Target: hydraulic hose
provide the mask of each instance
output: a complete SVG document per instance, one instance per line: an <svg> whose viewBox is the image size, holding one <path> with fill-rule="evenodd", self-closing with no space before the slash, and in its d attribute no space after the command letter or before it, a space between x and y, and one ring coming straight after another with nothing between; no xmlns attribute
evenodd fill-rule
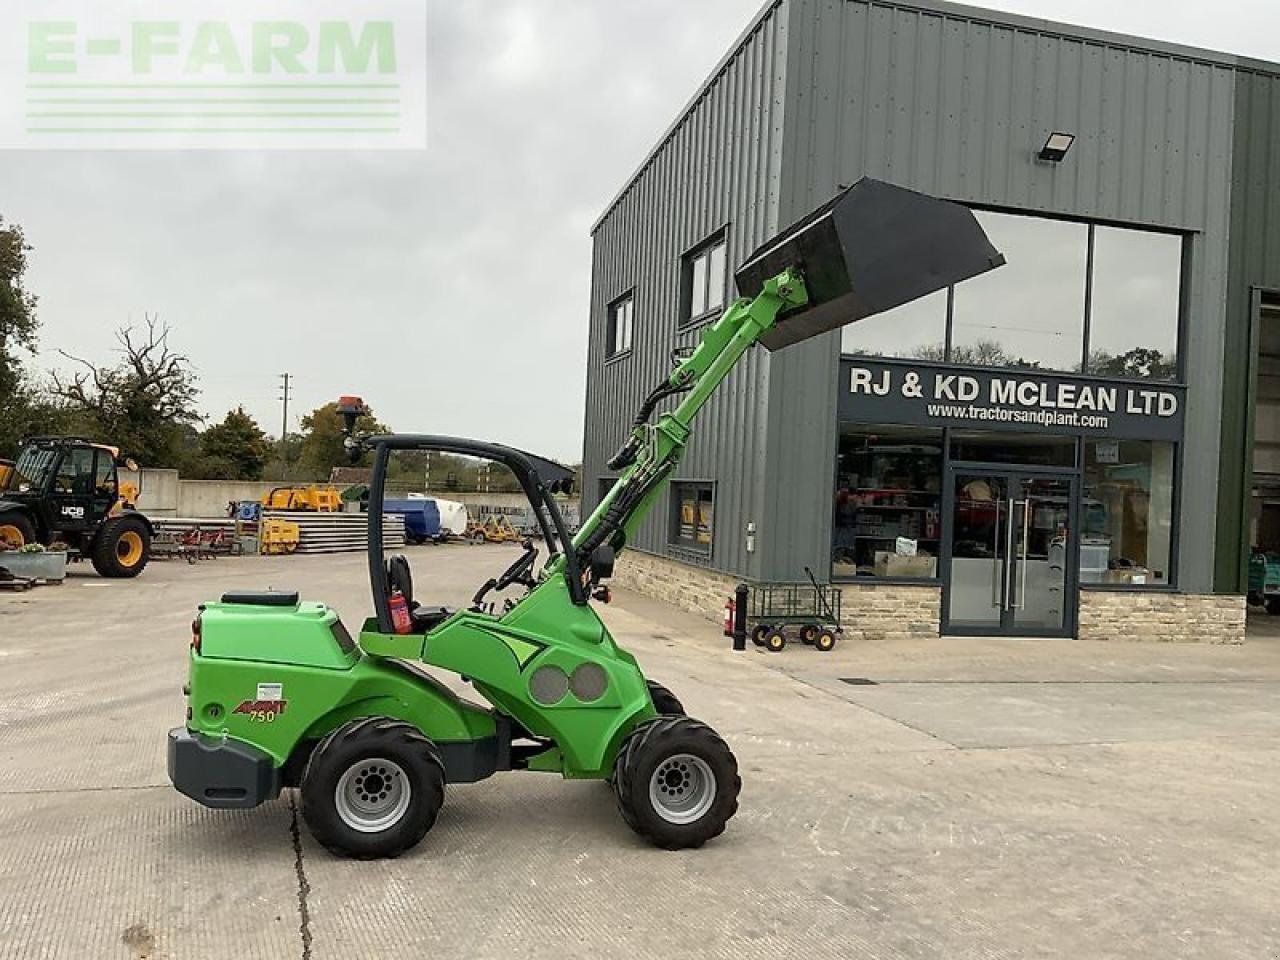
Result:
<svg viewBox="0 0 1280 960"><path fill-rule="evenodd" d="M688 385L674 387L669 381L665 380L646 397L633 421L633 431L614 456L607 463L609 470L621 470L632 464L639 452L642 442L635 429L647 424L659 402L669 396L675 395L688 389Z"/></svg>

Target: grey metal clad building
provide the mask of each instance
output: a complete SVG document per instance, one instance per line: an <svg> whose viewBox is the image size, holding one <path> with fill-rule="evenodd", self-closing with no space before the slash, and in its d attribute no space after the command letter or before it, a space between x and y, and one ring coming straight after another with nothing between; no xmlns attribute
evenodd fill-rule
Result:
<svg viewBox="0 0 1280 960"><path fill-rule="evenodd" d="M1280 65L929 0L781 0L765 6L595 224L584 460L584 508L592 508L613 478L606 466L642 399L734 294L732 271L760 242L866 175L970 205L1009 265L986 276L781 352L753 351L701 417L666 504L643 527L620 577L693 583L689 605L710 609L731 581L800 580L805 566L844 586L846 618L870 632L1109 636L1133 630L1126 613L1141 608L1156 632L1234 639L1242 633L1251 554L1280 548Z"/></svg>

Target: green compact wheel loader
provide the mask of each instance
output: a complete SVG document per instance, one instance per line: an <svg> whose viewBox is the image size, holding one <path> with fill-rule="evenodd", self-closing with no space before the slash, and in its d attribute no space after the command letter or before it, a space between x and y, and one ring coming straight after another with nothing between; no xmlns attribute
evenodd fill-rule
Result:
<svg viewBox="0 0 1280 960"><path fill-rule="evenodd" d="M551 494L569 479L562 467L509 447L455 438L407 435L353 436L362 402L343 398L350 452L373 454L367 557L374 612L353 637L333 609L289 593L231 593L203 606L194 621L189 658L187 722L168 734L168 770L175 788L209 808L251 808L292 787L300 788L302 815L316 839L336 854L360 858L394 856L418 843L434 824L448 788L510 770L609 781L623 820L640 836L666 849L694 848L719 835L738 807L738 765L726 741L705 723L687 716L673 693L646 678L635 658L615 642L591 604L607 601L612 565L660 494L681 458L698 414L732 369L757 342L775 351L991 270L1003 262L968 209L866 178L752 254L735 275L740 295L645 399L621 448L609 464L620 479L571 538ZM509 467L529 500L548 554L540 571L531 541L508 569L482 585L467 610L420 603L406 557L384 557L382 508L389 459L395 452L428 450L486 458ZM427 671L427 666L465 678L484 704L461 698ZM497 608L488 596L514 586L525 592ZM652 419L668 397L675 405Z"/></svg>

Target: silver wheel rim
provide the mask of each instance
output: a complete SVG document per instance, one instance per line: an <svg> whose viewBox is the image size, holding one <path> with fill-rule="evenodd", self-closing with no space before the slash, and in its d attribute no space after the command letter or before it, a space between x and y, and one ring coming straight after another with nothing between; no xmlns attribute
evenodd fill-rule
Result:
<svg viewBox="0 0 1280 960"><path fill-rule="evenodd" d="M651 805L662 819L671 824L688 824L696 821L706 814L714 802L716 791L716 778L708 764L700 758L689 754L678 754L668 758L658 765L650 779L649 794Z"/></svg>
<svg viewBox="0 0 1280 960"><path fill-rule="evenodd" d="M368 758L355 763L343 773L335 789L335 806L340 819L350 828L362 833L382 832L397 823L404 815L410 805L412 789L403 769L393 761L381 758Z"/></svg>

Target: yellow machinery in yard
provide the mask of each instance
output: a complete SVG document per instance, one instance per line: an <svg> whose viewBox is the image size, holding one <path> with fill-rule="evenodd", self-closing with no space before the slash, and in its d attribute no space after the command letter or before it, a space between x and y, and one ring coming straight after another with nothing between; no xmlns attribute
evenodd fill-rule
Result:
<svg viewBox="0 0 1280 960"><path fill-rule="evenodd" d="M342 501L338 489L332 486L320 487L314 484L310 485L287 486L275 488L260 501L265 510L320 512L339 512L342 508Z"/></svg>
<svg viewBox="0 0 1280 960"><path fill-rule="evenodd" d="M523 539L521 534L515 528L507 516L500 514L491 514L482 521L475 521L469 522L467 535L469 539L476 543L487 542L492 543L519 542Z"/></svg>
<svg viewBox="0 0 1280 960"><path fill-rule="evenodd" d="M292 554L297 551L300 541L300 528L298 523L276 518L262 520L260 531L260 552L264 554Z"/></svg>

